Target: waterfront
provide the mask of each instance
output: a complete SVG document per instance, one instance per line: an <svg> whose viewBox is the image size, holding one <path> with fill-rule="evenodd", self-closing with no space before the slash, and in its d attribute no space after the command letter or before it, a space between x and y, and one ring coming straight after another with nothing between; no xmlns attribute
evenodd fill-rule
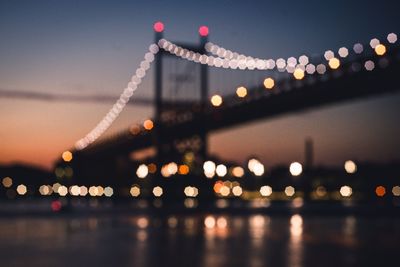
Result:
<svg viewBox="0 0 400 267"><path fill-rule="evenodd" d="M398 246L400 238L400 218L378 217L343 216L291 215L263 215L259 214L245 215L210 214L170 215L160 216L156 213L131 215L127 213L95 215L78 215L71 213L67 214L40 216L20 216L0 219L0 255L3 266L183 266L342 266L381 266L389 263L393 266L398 260Z"/></svg>

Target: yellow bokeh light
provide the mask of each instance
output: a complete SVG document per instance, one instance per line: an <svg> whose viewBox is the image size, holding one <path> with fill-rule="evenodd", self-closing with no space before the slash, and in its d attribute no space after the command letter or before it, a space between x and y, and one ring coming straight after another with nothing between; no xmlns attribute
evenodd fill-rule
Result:
<svg viewBox="0 0 400 267"><path fill-rule="evenodd" d="M340 62L338 58L333 57L333 58L330 59L328 65L329 63L329 65L331 69L335 69L339 68L340 64Z"/></svg>
<svg viewBox="0 0 400 267"><path fill-rule="evenodd" d="M295 79L300 80L304 78L305 74L303 70L299 68L298 68L293 72L293 77L294 75Z"/></svg>
<svg viewBox="0 0 400 267"><path fill-rule="evenodd" d="M287 186L284 191L286 195L290 197L294 195L295 193L295 188L291 186Z"/></svg>
<svg viewBox="0 0 400 267"><path fill-rule="evenodd" d="M215 218L211 216L207 216L204 221L204 224L206 228L211 228L215 227L216 223L216 222Z"/></svg>
<svg viewBox="0 0 400 267"><path fill-rule="evenodd" d="M154 196L159 197L163 194L163 189L159 186L157 186L153 188L153 192L152 190Z"/></svg>
<svg viewBox="0 0 400 267"><path fill-rule="evenodd" d="M148 170L148 166L144 164L140 164L142 165L139 165L138 170L137 168L136 174L138 178L142 178L142 179L146 177L147 176L149 171Z"/></svg>
<svg viewBox="0 0 400 267"><path fill-rule="evenodd" d="M355 173L357 170L357 166L354 161L349 160L345 162L344 167L346 172L350 174Z"/></svg>
<svg viewBox="0 0 400 267"><path fill-rule="evenodd" d="M240 186L234 186L232 189L232 191L233 195L237 196L241 196L243 192L242 187Z"/></svg>
<svg viewBox="0 0 400 267"><path fill-rule="evenodd" d="M375 48L375 52L377 55L381 55L380 56L385 54L386 52L386 47L382 44L378 44Z"/></svg>
<svg viewBox="0 0 400 267"><path fill-rule="evenodd" d="M351 196L353 192L351 187L349 186L342 186L340 189L340 194L344 197L349 197Z"/></svg>
<svg viewBox="0 0 400 267"><path fill-rule="evenodd" d="M245 97L247 94L247 89L245 87L241 86L242 87L238 87L236 91L237 96L241 98Z"/></svg>
<svg viewBox="0 0 400 267"><path fill-rule="evenodd" d="M395 186L392 188L392 192L394 196L400 196L400 186Z"/></svg>
<svg viewBox="0 0 400 267"><path fill-rule="evenodd" d="M262 186L259 191L261 192L259 193L263 196L270 196L272 193L273 192L271 187L269 186Z"/></svg>
<svg viewBox="0 0 400 267"><path fill-rule="evenodd" d="M148 119L143 122L143 126L146 130L150 130L153 129L154 125L153 121L149 119Z"/></svg>
<svg viewBox="0 0 400 267"><path fill-rule="evenodd" d="M221 96L219 95L214 95L211 97L211 101L212 105L217 107L221 105L223 101Z"/></svg>
<svg viewBox="0 0 400 267"><path fill-rule="evenodd" d="M242 167L238 166L236 168L235 166L232 170L232 175L239 178L242 177L243 177L244 173L244 169Z"/></svg>
<svg viewBox="0 0 400 267"><path fill-rule="evenodd" d="M228 186L224 185L220 187L219 193L223 196L228 196L230 193L230 188Z"/></svg>
<svg viewBox="0 0 400 267"><path fill-rule="evenodd" d="M8 188L12 186L13 182L11 178L10 177L6 177L2 179L2 183L4 187Z"/></svg>
<svg viewBox="0 0 400 267"><path fill-rule="evenodd" d="M131 187L130 192L131 196L134 197L138 197L140 194L140 188L137 186L135 185Z"/></svg>
<svg viewBox="0 0 400 267"><path fill-rule="evenodd" d="M66 151L62 153L62 159L66 162L70 162L72 160L73 156L71 152L70 151Z"/></svg>
<svg viewBox="0 0 400 267"><path fill-rule="evenodd" d="M27 192L27 187L23 184L19 184L21 185L18 185L17 189L17 193L20 195L25 195Z"/></svg>
<svg viewBox="0 0 400 267"><path fill-rule="evenodd" d="M289 170L292 176L298 176L302 173L303 169L301 164L298 162L294 162L290 164Z"/></svg>
<svg viewBox="0 0 400 267"><path fill-rule="evenodd" d="M263 81L265 82L263 83L266 89L272 89L274 87L275 83L273 79L271 78L267 78Z"/></svg>

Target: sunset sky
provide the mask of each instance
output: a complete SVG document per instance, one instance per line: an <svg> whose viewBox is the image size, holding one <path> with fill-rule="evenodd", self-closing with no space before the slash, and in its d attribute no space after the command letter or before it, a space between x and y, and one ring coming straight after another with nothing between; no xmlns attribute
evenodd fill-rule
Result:
<svg viewBox="0 0 400 267"><path fill-rule="evenodd" d="M97 95L119 96L154 38L152 26L155 21L163 21L166 26L165 35L168 39L189 42L198 42L197 28L202 24L210 27L210 41L220 44L230 49L261 58L299 56L303 54L322 54L329 49L336 51L342 46L350 47L357 42L366 44L374 37L384 39L389 32L400 33L399 11L396 1L324 1L111 1L0 1L0 164L19 162L50 168L53 162L64 150L72 148L76 141L90 131L111 107L112 103L58 102L4 97L6 91L43 93L86 96ZM317 164L338 165L348 159L365 160L382 162L400 160L400 126L399 121L400 93L364 99L254 123L210 135L210 151L224 158L243 161L250 155L258 155L267 166L303 159L304 138L313 137ZM127 107L105 135L109 135L152 116L154 110L150 107L132 104ZM136 97L152 97L153 93L151 70L132 100ZM218 91L220 80L211 80L210 94Z"/></svg>

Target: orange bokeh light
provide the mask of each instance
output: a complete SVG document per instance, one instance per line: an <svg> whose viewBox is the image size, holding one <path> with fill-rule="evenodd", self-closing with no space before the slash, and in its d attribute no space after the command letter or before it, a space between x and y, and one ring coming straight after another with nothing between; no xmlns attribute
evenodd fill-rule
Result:
<svg viewBox="0 0 400 267"><path fill-rule="evenodd" d="M375 192L378 197L382 197L386 194L386 190L384 186L377 186L375 190Z"/></svg>

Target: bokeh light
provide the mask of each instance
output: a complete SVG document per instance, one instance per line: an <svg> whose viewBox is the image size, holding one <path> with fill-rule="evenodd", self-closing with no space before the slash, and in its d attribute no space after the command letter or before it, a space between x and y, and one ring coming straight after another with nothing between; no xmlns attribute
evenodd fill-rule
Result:
<svg viewBox="0 0 400 267"><path fill-rule="evenodd" d="M380 55L384 55L386 52L386 47L384 45L380 44L379 44L375 46L375 50L374 48L376 54L382 56Z"/></svg>
<svg viewBox="0 0 400 267"><path fill-rule="evenodd" d="M340 194L344 197L349 197L351 196L353 192L351 187L346 185L341 187L339 193L340 191Z"/></svg>
<svg viewBox="0 0 400 267"><path fill-rule="evenodd" d="M153 192L152 190L154 196L158 197L162 196L163 192L163 189L159 186L157 186L153 188Z"/></svg>
<svg viewBox="0 0 400 267"><path fill-rule="evenodd" d="M158 21L159 22L154 23L153 27L154 31L159 32L163 32L164 30L164 24L162 22Z"/></svg>
<svg viewBox="0 0 400 267"><path fill-rule="evenodd" d="M199 28L199 32L200 36L204 37L208 36L209 32L209 28L206 26L200 26Z"/></svg>
<svg viewBox="0 0 400 267"><path fill-rule="evenodd" d="M344 168L347 173L352 174L356 172L357 170L357 166L354 161L350 160L347 160L344 164Z"/></svg>
<svg viewBox="0 0 400 267"><path fill-rule="evenodd" d="M216 107L220 106L221 105L223 101L221 96L219 95L213 95L211 98L211 104Z"/></svg>
<svg viewBox="0 0 400 267"><path fill-rule="evenodd" d="M241 86L237 88L236 93L238 97L242 98L246 96L247 94L247 89L245 87Z"/></svg>
<svg viewBox="0 0 400 267"><path fill-rule="evenodd" d="M385 187L380 185L381 186L377 186L375 190L376 195L379 197L383 197L386 193L386 189Z"/></svg>
<svg viewBox="0 0 400 267"><path fill-rule="evenodd" d="M265 185L266 186L262 186L259 191L261 192L259 193L263 196L270 196L272 193L273 192L272 187Z"/></svg>
<svg viewBox="0 0 400 267"><path fill-rule="evenodd" d="M272 89L274 87L275 83L273 79L271 78L266 78L263 83L265 88L268 89Z"/></svg>
<svg viewBox="0 0 400 267"><path fill-rule="evenodd" d="M62 154L62 158L65 162L69 162L71 161L73 157L72 152L68 151L64 151Z"/></svg>
<svg viewBox="0 0 400 267"><path fill-rule="evenodd" d="M292 176L298 176L302 173L303 169L301 164L298 162L294 162L290 164L289 170Z"/></svg>

